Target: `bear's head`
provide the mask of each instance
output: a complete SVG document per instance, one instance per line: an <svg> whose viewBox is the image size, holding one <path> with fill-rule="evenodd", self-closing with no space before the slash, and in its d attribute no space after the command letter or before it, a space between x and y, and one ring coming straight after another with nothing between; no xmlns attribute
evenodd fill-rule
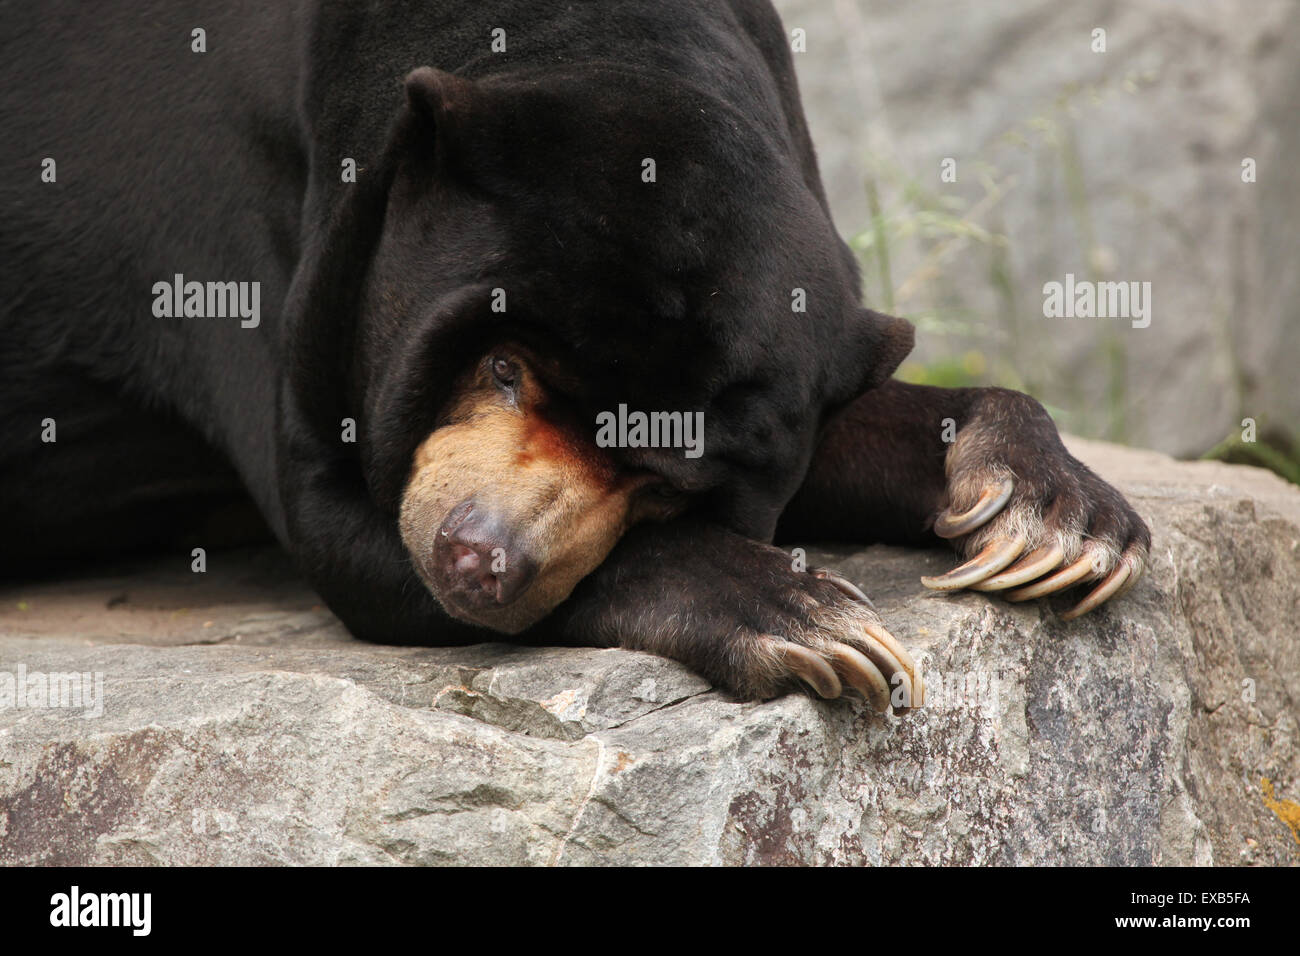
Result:
<svg viewBox="0 0 1300 956"><path fill-rule="evenodd" d="M912 345L910 325L862 308L854 257L834 231L816 176L777 107L758 116L663 73L590 65L470 80L425 67L407 76L405 104L374 178L382 182L382 206L346 354L332 357L348 384L339 401L358 415L360 469L375 504L395 517L414 570L452 616L512 634L545 617L605 558L635 522L671 520L690 510L753 538L767 539L804 476L822 424L834 410L887 378Z"/></svg>

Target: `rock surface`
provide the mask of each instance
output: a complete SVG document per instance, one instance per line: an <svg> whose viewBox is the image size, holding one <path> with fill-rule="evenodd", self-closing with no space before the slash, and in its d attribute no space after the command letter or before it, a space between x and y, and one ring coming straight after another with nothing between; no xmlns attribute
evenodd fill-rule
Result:
<svg viewBox="0 0 1300 956"><path fill-rule="evenodd" d="M0 864L186 864L1296 864L1300 843L1265 800L1260 781L1270 779L1277 801L1300 801L1300 646L1293 631L1300 609L1300 490L1254 468L1174 462L1160 455L1074 440L1075 452L1124 489L1153 526L1155 546L1149 575L1123 602L1066 625L1045 602L1020 607L974 595L926 594L917 578L949 566L948 554L876 547L809 554L865 586L901 639L925 662L932 703L906 719L870 714L859 701L820 702L798 694L759 704L734 703L673 662L621 650L511 648L399 649L356 643L271 552L211 555L206 575L154 566L0 592L0 685L69 671L102 676L101 715L90 691L77 707L0 709Z"/></svg>

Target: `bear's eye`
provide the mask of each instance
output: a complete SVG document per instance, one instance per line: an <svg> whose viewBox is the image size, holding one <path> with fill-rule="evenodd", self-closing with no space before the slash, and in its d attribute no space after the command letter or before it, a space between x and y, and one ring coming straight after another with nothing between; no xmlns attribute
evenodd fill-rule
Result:
<svg viewBox="0 0 1300 956"><path fill-rule="evenodd" d="M492 361L492 374L497 384L506 388L512 388L517 384L518 370L515 364L507 358L497 356Z"/></svg>
<svg viewBox="0 0 1300 956"><path fill-rule="evenodd" d="M652 487L651 494L656 498L665 502L676 502L684 497L684 492L670 484L666 482L660 482Z"/></svg>

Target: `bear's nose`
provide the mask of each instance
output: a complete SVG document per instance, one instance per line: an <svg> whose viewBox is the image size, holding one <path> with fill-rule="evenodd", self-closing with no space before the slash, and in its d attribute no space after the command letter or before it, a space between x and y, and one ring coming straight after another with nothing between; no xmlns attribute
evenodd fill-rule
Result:
<svg viewBox="0 0 1300 956"><path fill-rule="evenodd" d="M476 507L471 507L461 516L454 513L440 532L446 549L444 558L448 581L465 596L481 601L490 600L499 605L509 604L522 594L536 574L536 566L513 540L502 521Z"/></svg>

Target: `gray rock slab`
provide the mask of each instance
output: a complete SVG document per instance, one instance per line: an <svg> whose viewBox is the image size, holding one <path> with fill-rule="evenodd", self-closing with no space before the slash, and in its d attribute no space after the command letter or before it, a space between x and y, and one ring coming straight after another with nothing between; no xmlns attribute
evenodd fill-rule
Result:
<svg viewBox="0 0 1300 956"><path fill-rule="evenodd" d="M1012 605L976 594L932 595L917 580L952 564L949 553L883 547L810 549L810 561L836 567L871 594L891 627L924 664L932 696L926 709L903 718L871 714L857 701L824 702L797 694L762 703L737 703L672 661L620 650L511 647L395 648L355 642L274 552L213 553L206 575L190 574L187 561L120 566L100 575L0 590L0 674L28 681L27 705L0 708L0 863L9 864L1296 864L1300 845L1283 818L1300 799L1300 641L1300 490L1257 468L1176 462L1162 454L1070 439L1073 450L1127 493L1154 528L1153 564L1125 600L1069 624L1056 617L1064 601ZM30 706L33 682L49 675L89 675L61 705Z"/></svg>

